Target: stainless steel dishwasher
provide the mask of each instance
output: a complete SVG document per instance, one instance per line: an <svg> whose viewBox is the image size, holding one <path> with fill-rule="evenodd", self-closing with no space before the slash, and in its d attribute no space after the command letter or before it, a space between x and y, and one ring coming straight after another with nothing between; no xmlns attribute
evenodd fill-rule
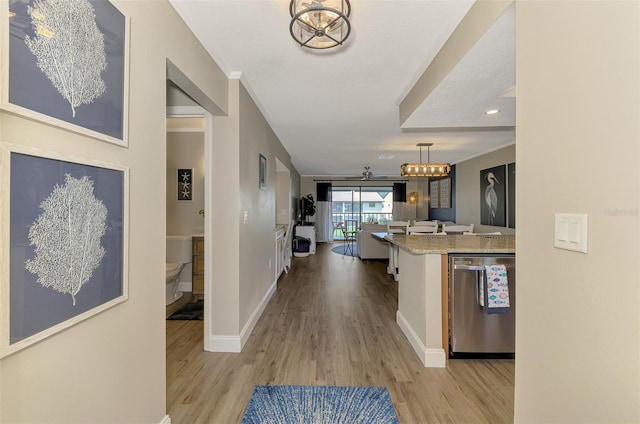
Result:
<svg viewBox="0 0 640 424"><path fill-rule="evenodd" d="M515 272L515 255L467 255L463 256L449 255L449 333L450 355L453 359L457 353L474 354L513 354L515 350L516 279ZM485 265L502 264L506 266L509 294L509 308L506 313L496 314L487 314L484 309L481 293L485 269Z"/></svg>

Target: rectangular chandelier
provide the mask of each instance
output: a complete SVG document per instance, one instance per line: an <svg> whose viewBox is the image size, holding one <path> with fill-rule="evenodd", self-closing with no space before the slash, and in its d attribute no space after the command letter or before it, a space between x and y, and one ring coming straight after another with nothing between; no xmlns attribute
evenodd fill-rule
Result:
<svg viewBox="0 0 640 424"><path fill-rule="evenodd" d="M441 164L419 163L406 163L401 165L401 173L400 171L402 177L442 177L446 176L450 173L451 169L450 164Z"/></svg>
<svg viewBox="0 0 640 424"><path fill-rule="evenodd" d="M430 162L430 147L434 143L418 143L417 145L420 149L420 163L406 163L401 165L400 173L402 177L443 177L448 175L451 170L451 165L444 163L422 163L422 147L425 146L428 148L428 158L427 162Z"/></svg>

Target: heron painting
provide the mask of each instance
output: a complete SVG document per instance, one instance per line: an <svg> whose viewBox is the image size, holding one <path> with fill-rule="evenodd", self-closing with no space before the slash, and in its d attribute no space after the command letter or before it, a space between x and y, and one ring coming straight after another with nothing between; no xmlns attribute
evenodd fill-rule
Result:
<svg viewBox="0 0 640 424"><path fill-rule="evenodd" d="M482 225L487 225L499 227L506 227L506 208L505 189L506 183L505 178L506 170L504 164L493 168L485 169L480 172L480 196L481 200L480 211L481 218L480 221Z"/></svg>

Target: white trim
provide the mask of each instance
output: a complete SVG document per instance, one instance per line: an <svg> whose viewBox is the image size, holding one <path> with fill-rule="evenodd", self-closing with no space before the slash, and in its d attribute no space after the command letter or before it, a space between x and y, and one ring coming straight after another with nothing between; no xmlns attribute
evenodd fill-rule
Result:
<svg viewBox="0 0 640 424"><path fill-rule="evenodd" d="M425 367L446 368L446 355L444 349L440 348L441 349L426 348L406 319L399 310L396 314L396 321L418 356Z"/></svg>
<svg viewBox="0 0 640 424"><path fill-rule="evenodd" d="M211 340L212 316L211 306L212 280L213 274L210 267L205 266L204 275L204 326L203 349L206 351L215 351L216 342ZM213 172L213 115L205 110L204 117L204 147L205 187L213 187L213 182L212 178ZM205 263L213 263L213 238L206 235L211 233L217 224L213 222L212 213L205 213L204 217L205 251ZM212 211L214 207L213 197L210 190L205 190L204 207L205 211Z"/></svg>
<svg viewBox="0 0 640 424"><path fill-rule="evenodd" d="M202 107L198 105L199 106L166 106L166 117L203 117L205 112L205 111Z"/></svg>
<svg viewBox="0 0 640 424"><path fill-rule="evenodd" d="M171 424L171 419L169 415L166 415L160 422L159 424Z"/></svg>
<svg viewBox="0 0 640 424"><path fill-rule="evenodd" d="M190 128L185 127L183 128L167 128L167 133L204 133L204 129L202 128L196 128L198 127Z"/></svg>
<svg viewBox="0 0 640 424"><path fill-rule="evenodd" d="M216 352L228 352L237 353L241 352L263 312L277 288L277 281L274 281L269 289L263 298L259 303L248 321L238 336L232 335L217 336L213 335L208 338L207 351Z"/></svg>
<svg viewBox="0 0 640 424"><path fill-rule="evenodd" d="M239 336L222 336L210 335L207 341L207 346L205 350L211 352L222 352L237 353L241 352L242 344Z"/></svg>
<svg viewBox="0 0 640 424"><path fill-rule="evenodd" d="M271 298L275 292L277 287L277 280L273 280L272 284L263 298L259 303L245 326L240 334L241 342L242 348L246 343L254 328L265 309Z"/></svg>

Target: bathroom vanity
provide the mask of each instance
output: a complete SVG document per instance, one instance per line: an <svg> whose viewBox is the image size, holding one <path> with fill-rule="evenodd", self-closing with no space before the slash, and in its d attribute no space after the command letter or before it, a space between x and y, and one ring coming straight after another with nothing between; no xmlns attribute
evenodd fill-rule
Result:
<svg viewBox="0 0 640 424"><path fill-rule="evenodd" d="M195 302L199 300L204 300L204 274L205 270L204 247L204 236L193 236L192 241L192 302Z"/></svg>

